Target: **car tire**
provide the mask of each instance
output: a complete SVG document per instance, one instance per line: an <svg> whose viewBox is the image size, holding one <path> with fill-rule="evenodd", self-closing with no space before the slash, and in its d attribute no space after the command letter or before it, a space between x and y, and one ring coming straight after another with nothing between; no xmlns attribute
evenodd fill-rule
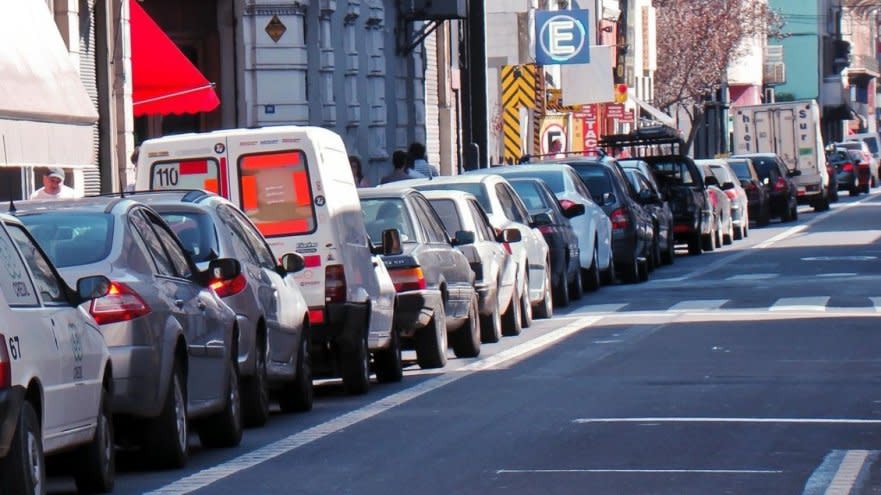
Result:
<svg viewBox="0 0 881 495"><path fill-rule="evenodd" d="M521 312L521 328L527 328L531 326L533 318L532 306L529 293L529 280L527 275L526 283L524 284L524 288L521 292L521 300L520 304Z"/></svg>
<svg viewBox="0 0 881 495"><path fill-rule="evenodd" d="M258 334L257 343L254 350L256 359L254 375L242 379L241 396L243 419L245 425L249 427L257 427L265 425L269 417L269 395L266 360L266 340L264 336Z"/></svg>
<svg viewBox="0 0 881 495"><path fill-rule="evenodd" d="M183 374L183 368L176 363L170 375L170 380L163 408L159 416L151 421L148 429L146 451L150 453L156 465L165 468L180 469L186 465L188 454L188 434L186 378Z"/></svg>
<svg viewBox="0 0 881 495"><path fill-rule="evenodd" d="M95 434L92 441L77 451L76 459L77 467L74 473L76 486L79 493L107 493L113 491L115 472L115 448L112 415L110 407L110 393L105 386L102 390Z"/></svg>
<svg viewBox="0 0 881 495"><path fill-rule="evenodd" d="M359 395L366 394L369 388L370 378L369 361L370 357L367 345L366 336L359 336L354 344L348 348L344 347L341 351L341 372L343 385L345 392L349 395Z"/></svg>
<svg viewBox="0 0 881 495"><path fill-rule="evenodd" d="M229 362L227 366L227 383L226 400L222 410L200 421L197 429L199 437L203 447L212 448L229 448L239 446L242 436L242 418L239 374L235 363Z"/></svg>
<svg viewBox="0 0 881 495"><path fill-rule="evenodd" d="M765 208L762 209L757 220L757 226L763 227L769 225L771 220L771 209L770 204L766 203Z"/></svg>
<svg viewBox="0 0 881 495"><path fill-rule="evenodd" d="M620 270L622 278L625 283L637 283L640 278L640 263L636 253L634 253L633 260L625 265L621 265Z"/></svg>
<svg viewBox="0 0 881 495"><path fill-rule="evenodd" d="M742 225L733 229L733 240L741 240L745 237L745 233L744 235L746 229Z"/></svg>
<svg viewBox="0 0 881 495"><path fill-rule="evenodd" d="M550 272L546 269L544 296L540 302L536 305L534 313L537 318L542 319L548 319L553 317L553 309L554 307ZM545 266L549 267L550 263Z"/></svg>
<svg viewBox="0 0 881 495"><path fill-rule="evenodd" d="M662 265L662 254L659 237L654 237L652 256L652 260L651 269L652 271L658 267Z"/></svg>
<svg viewBox="0 0 881 495"><path fill-rule="evenodd" d="M427 326L417 331L415 343L418 365L423 369L441 368L446 365L447 359L446 353L447 345L447 338L446 319L443 304L442 302L434 311L432 318Z"/></svg>
<svg viewBox="0 0 881 495"><path fill-rule="evenodd" d="M609 264L607 269L601 272L601 279L602 285L611 285L617 282L617 277L614 256L614 252L610 248L609 260Z"/></svg>
<svg viewBox="0 0 881 495"><path fill-rule="evenodd" d="M451 343L455 356L459 358L474 358L480 355L481 345L480 324L477 299L474 295L469 305L468 318L465 324L451 335Z"/></svg>
<svg viewBox="0 0 881 495"><path fill-rule="evenodd" d="M390 342L388 348L373 352L376 378L379 383L389 383L400 382L403 377L403 365L401 353L401 346L399 332L397 328L392 328Z"/></svg>
<svg viewBox="0 0 881 495"><path fill-rule="evenodd" d="M715 230L709 234L705 234L701 235L701 250L707 252L711 252L715 250L715 239L716 235Z"/></svg>
<svg viewBox="0 0 881 495"><path fill-rule="evenodd" d="M662 256L661 260L663 265L670 265L674 263L675 259L675 244L673 238L673 231L672 225L668 233L667 248L662 252Z"/></svg>
<svg viewBox="0 0 881 495"><path fill-rule="evenodd" d="M568 278L568 270L564 269L560 276L560 282L557 287L554 288L553 293L553 297L554 305L558 307L567 307L570 303L570 292ZM580 277L580 269L578 274Z"/></svg>
<svg viewBox="0 0 881 495"><path fill-rule="evenodd" d="M868 184L864 184L860 186L862 192L867 194L870 192L870 188Z"/></svg>
<svg viewBox="0 0 881 495"><path fill-rule="evenodd" d="M278 395L278 401L282 412L305 412L311 410L313 406L314 396L311 350L310 340L306 331L308 327L304 327L297 359L296 375L293 381L286 382Z"/></svg>
<svg viewBox="0 0 881 495"><path fill-rule="evenodd" d="M791 220L794 221L798 220L798 210L797 203L791 207L791 211L790 216Z"/></svg>
<svg viewBox="0 0 881 495"><path fill-rule="evenodd" d="M521 298L519 291L515 290L504 314L502 314L502 332L504 336L518 336L522 331L522 315L520 307Z"/></svg>
<svg viewBox="0 0 881 495"><path fill-rule="evenodd" d="M15 432L10 445L10 449L5 458L0 459L0 471L3 475L0 479L0 486L4 493L13 494L36 493L46 493L46 466L42 446L42 436L40 423L34 408L29 402L25 401L20 410Z"/></svg>
<svg viewBox="0 0 881 495"><path fill-rule="evenodd" d="M584 284L583 286L584 271L579 268L573 281L569 287L570 301L578 300L582 298L584 293ZM595 283L599 286L599 272L596 261L596 257L595 256L592 265L593 275Z"/></svg>
<svg viewBox="0 0 881 495"><path fill-rule="evenodd" d="M502 334L502 318L501 314L500 303L497 296L496 298L496 302L493 306L491 314L481 316L481 343L494 343L500 341ZM497 287L501 285L500 281L497 286Z"/></svg>
<svg viewBox="0 0 881 495"><path fill-rule="evenodd" d="M849 188L848 193L849 191L849 196L858 196L860 193L860 188L855 185Z"/></svg>
<svg viewBox="0 0 881 495"><path fill-rule="evenodd" d="M728 231L722 235L722 245L732 245L734 238L734 231L733 222L729 220L728 227Z"/></svg>
<svg viewBox="0 0 881 495"><path fill-rule="evenodd" d="M645 282L649 280L649 264L648 266L649 261L646 259L638 263L638 282Z"/></svg>
<svg viewBox="0 0 881 495"><path fill-rule="evenodd" d="M595 239L592 262L589 268L580 272L581 278L580 282L583 289L589 292L593 292L599 289L603 282L598 264L598 249ZM582 297L579 294L577 298Z"/></svg>
<svg viewBox="0 0 881 495"><path fill-rule="evenodd" d="M703 236L700 234L692 234L688 240L688 254L693 256L700 255L703 251Z"/></svg>
<svg viewBox="0 0 881 495"><path fill-rule="evenodd" d="M715 233L714 240L716 249L720 249L723 245L723 237L724 237L722 232L718 227Z"/></svg>

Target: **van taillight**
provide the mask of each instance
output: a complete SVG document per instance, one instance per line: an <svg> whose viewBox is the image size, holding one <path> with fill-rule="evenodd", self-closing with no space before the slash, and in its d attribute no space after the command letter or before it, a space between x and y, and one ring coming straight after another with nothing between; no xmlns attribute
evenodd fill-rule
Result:
<svg viewBox="0 0 881 495"><path fill-rule="evenodd" d="M99 325L132 320L150 313L151 309L139 295L125 284L112 281L107 295L93 300L90 306L90 313Z"/></svg>
<svg viewBox="0 0 881 495"><path fill-rule="evenodd" d="M630 222L629 221L628 212L627 208L620 208L615 210L610 214L610 218L612 225L613 230L622 230L628 228Z"/></svg>
<svg viewBox="0 0 881 495"><path fill-rule="evenodd" d="M338 303L345 302L346 298L346 281L344 269L343 265L328 265L325 271L325 303Z"/></svg>
<svg viewBox="0 0 881 495"><path fill-rule="evenodd" d="M227 280L217 280L210 282L209 287L221 298L232 296L241 292L247 287L247 278L242 274L240 274L234 278Z"/></svg>
<svg viewBox="0 0 881 495"><path fill-rule="evenodd" d="M5 389L11 387L11 367L10 360L7 348L6 339L4 335L0 333L0 389Z"/></svg>
<svg viewBox="0 0 881 495"><path fill-rule="evenodd" d="M421 267L409 267L407 268L396 268L388 270L397 292L416 290L422 290L426 288L426 281Z"/></svg>

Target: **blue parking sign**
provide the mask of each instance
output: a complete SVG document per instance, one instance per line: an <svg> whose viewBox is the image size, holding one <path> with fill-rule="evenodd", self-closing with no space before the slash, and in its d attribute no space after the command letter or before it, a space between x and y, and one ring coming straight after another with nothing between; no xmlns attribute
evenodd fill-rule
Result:
<svg viewBox="0 0 881 495"><path fill-rule="evenodd" d="M535 57L537 65L576 64L590 63L590 45L589 10L576 10L536 11L535 24L536 53Z"/></svg>

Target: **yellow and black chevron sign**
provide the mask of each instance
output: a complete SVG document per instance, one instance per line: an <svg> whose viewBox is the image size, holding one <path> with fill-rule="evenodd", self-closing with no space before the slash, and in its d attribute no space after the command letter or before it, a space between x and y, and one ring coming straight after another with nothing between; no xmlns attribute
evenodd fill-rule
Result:
<svg viewBox="0 0 881 495"><path fill-rule="evenodd" d="M502 158L516 162L522 154L521 145L519 108L524 107L531 108L535 106L536 84L536 66L532 64L524 64L522 65L506 65L501 68L501 82L502 124L504 151Z"/></svg>

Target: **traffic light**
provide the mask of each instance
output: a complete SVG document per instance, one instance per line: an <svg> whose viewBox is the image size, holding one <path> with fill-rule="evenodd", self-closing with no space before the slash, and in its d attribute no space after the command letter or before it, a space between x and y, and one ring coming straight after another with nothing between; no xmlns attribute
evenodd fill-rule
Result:
<svg viewBox="0 0 881 495"><path fill-rule="evenodd" d="M615 92L614 99L616 103L625 103L628 99L628 86L625 84L617 84L615 87Z"/></svg>

